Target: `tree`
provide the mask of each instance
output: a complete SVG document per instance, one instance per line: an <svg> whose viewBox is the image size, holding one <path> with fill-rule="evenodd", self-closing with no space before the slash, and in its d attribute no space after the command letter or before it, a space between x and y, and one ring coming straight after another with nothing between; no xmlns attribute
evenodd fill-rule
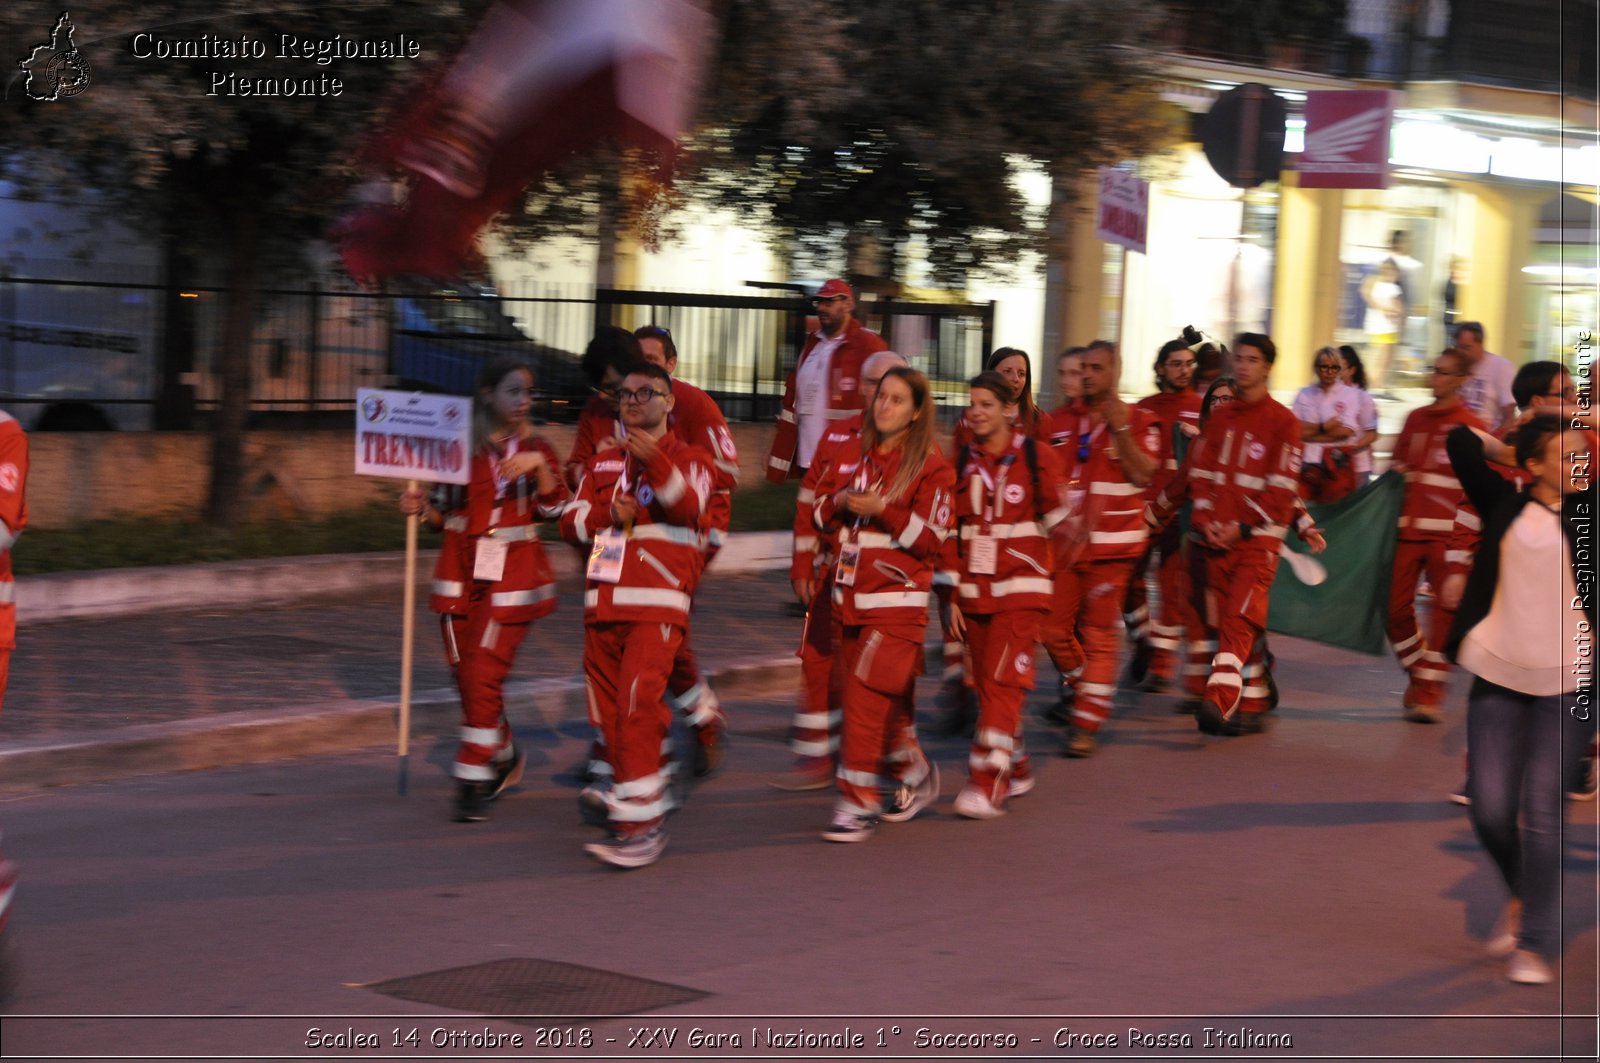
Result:
<svg viewBox="0 0 1600 1063"><path fill-rule="evenodd" d="M222 390L213 432L211 476L205 515L211 525L226 526L238 520L243 467L243 435L249 412L250 349L260 283L303 269L305 250L345 208L362 175L359 154L363 139L382 124L403 91L428 73L430 62L453 54L488 0L350 0L336 7L311 7L285 0L215 3L124 3L106 3L76 20L74 42L90 65L92 81L82 94L50 102L28 99L13 75L0 108L0 158L12 163L7 176L29 192L93 187L122 222L174 246L181 256L217 265L228 293L219 362ZM32 0L13 0L0 15L0 39L23 43L47 39L60 7ZM388 42L401 52L397 58L337 58L349 42ZM395 43L397 33L419 45L416 59ZM240 56L241 43L262 54Z"/></svg>

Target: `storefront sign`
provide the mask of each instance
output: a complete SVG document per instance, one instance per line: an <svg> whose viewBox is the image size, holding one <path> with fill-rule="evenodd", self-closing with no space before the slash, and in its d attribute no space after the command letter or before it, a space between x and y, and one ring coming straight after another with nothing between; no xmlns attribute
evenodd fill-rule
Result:
<svg viewBox="0 0 1600 1063"><path fill-rule="evenodd" d="M470 480L471 417L469 400L464 397L359 388L356 406L356 473L442 483L465 484Z"/></svg>
<svg viewBox="0 0 1600 1063"><path fill-rule="evenodd" d="M1117 244L1131 251L1145 253L1148 227L1149 183L1124 171L1102 166L1098 171L1099 183L1096 236L1103 241Z"/></svg>
<svg viewBox="0 0 1600 1063"><path fill-rule="evenodd" d="M1394 94L1387 90L1361 90L1353 91L1313 91L1306 93L1305 149L1298 161L1301 188L1348 188L1381 189L1389 186L1390 132L1394 109Z"/></svg>

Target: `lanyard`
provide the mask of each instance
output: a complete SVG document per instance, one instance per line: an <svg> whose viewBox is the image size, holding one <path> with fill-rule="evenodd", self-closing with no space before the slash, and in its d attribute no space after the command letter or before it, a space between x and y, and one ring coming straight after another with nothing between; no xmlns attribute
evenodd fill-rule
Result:
<svg viewBox="0 0 1600 1063"><path fill-rule="evenodd" d="M1021 447L1020 436L1013 440L1012 449L996 459L999 470L997 478L992 478L983 463L981 455L973 468L987 490L983 500L982 517L986 535L1003 505L1003 496L1009 473L1017 458L1017 450Z"/></svg>
<svg viewBox="0 0 1600 1063"><path fill-rule="evenodd" d="M1105 427L1105 423L1093 425L1087 430L1082 429L1088 415L1081 415L1078 420L1079 428L1077 435L1077 460L1074 466L1069 486L1075 487L1085 478L1087 467L1092 457L1095 446Z"/></svg>
<svg viewBox="0 0 1600 1063"><path fill-rule="evenodd" d="M505 451L495 451L490 457L492 471L496 485L496 500L503 498L507 493L512 481L502 476L500 472L501 461L515 455L518 451L518 445L519 441L515 436L508 440Z"/></svg>
<svg viewBox="0 0 1600 1063"><path fill-rule="evenodd" d="M872 461L870 454L863 452L856 473L852 480L852 490L863 492L875 489L881 493L882 483L882 475L875 462ZM857 514L851 527L853 532L858 532L868 518L862 514Z"/></svg>

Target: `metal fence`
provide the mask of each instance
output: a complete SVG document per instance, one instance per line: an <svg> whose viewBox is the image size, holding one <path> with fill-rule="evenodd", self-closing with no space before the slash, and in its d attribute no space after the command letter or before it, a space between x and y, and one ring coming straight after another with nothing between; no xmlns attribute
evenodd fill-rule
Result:
<svg viewBox="0 0 1600 1063"><path fill-rule="evenodd" d="M267 289L258 293L251 352L251 406L256 416L330 421L347 415L359 387L417 388L465 393L485 360L511 353L535 366L539 418L572 420L588 391L577 366L579 356L598 325L668 328L679 351L678 375L714 394L731 420L757 420L775 417L785 381L814 322L804 297L545 287L541 293L504 296L470 288L367 292L315 285L304 289ZM228 295L224 288L0 276L0 402L31 428L183 428L216 408L221 392L219 365ZM858 304L858 317L932 378L947 403L965 402L965 381L979 369L992 341L994 305L868 300Z"/></svg>

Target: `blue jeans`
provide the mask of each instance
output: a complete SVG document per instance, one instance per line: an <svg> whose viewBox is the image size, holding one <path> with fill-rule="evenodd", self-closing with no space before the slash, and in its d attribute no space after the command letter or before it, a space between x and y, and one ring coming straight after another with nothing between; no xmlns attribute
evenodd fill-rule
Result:
<svg viewBox="0 0 1600 1063"><path fill-rule="evenodd" d="M1562 697L1525 695L1475 677L1467 701L1468 787L1473 828L1510 890L1523 906L1518 947L1549 957L1559 951L1560 890L1565 792L1578 758L1585 754L1592 722L1579 721L1564 709Z"/></svg>

